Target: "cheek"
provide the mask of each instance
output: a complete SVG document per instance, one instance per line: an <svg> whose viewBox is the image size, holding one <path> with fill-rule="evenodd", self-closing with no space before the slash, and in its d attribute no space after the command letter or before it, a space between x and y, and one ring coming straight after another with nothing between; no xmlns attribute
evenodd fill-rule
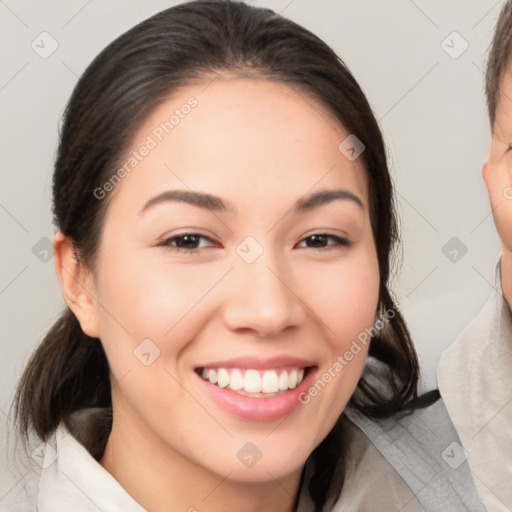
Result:
<svg viewBox="0 0 512 512"><path fill-rule="evenodd" d="M101 275L99 302L106 306L103 317L107 316L107 322L112 321L108 317L118 313L133 330L138 331L148 329L147 335L158 333L159 338L192 307L217 277L216 272L205 267L189 265L174 265L158 255L154 258L135 254L120 258L104 258Z"/></svg>
<svg viewBox="0 0 512 512"><path fill-rule="evenodd" d="M300 402L312 411L311 418L317 417L315 442L320 442L330 430L346 406L354 392L364 369L370 341L370 333L374 324L378 303L380 282L377 258L369 251L368 256L356 257L336 265L328 272L310 270L310 283L308 293L312 302L307 304L317 313L323 325L325 351L322 363L309 387L299 397Z"/></svg>
<svg viewBox="0 0 512 512"><path fill-rule="evenodd" d="M99 277L98 298L98 312L102 342L116 377L133 368L138 352L148 347L151 353L158 354L160 364L165 360L173 359L201 329L211 311L208 294L229 270L229 265L216 263L209 265L174 265L164 261L150 258L125 257L121 259L116 258L104 259Z"/></svg>
<svg viewBox="0 0 512 512"><path fill-rule="evenodd" d="M309 307L319 315L329 336L331 345L338 350L342 349L367 328L373 325L378 305L380 283L377 257L372 249L351 254L343 261L330 263L328 267L323 264L316 266L309 264L308 269L303 272L309 277L304 283L303 296L308 298L307 303Z"/></svg>

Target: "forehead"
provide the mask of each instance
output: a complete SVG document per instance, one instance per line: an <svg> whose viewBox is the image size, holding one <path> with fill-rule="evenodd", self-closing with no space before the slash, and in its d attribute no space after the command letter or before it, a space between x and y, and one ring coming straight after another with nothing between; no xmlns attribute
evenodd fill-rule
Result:
<svg viewBox="0 0 512 512"><path fill-rule="evenodd" d="M129 185L140 193L155 193L166 184L175 187L207 190L218 195L239 195L243 190L252 197L273 197L279 201L288 193L300 197L315 187L344 186L359 194L363 202L367 201L366 175L361 159L351 162L337 147L349 135L341 124L318 102L290 86L278 82L241 78L223 79L179 88L164 102L155 109L138 130L129 152L142 148L150 139L152 148L121 186Z"/></svg>

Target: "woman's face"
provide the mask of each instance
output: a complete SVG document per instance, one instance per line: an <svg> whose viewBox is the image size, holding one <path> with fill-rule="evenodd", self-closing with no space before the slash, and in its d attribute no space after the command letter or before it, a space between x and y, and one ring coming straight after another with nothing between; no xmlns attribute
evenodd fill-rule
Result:
<svg viewBox="0 0 512 512"><path fill-rule="evenodd" d="M367 346L353 343L361 332L373 325L378 301L379 279L378 264L369 216L367 181L361 158L351 161L337 148L349 134L312 99L281 83L237 78L181 88L143 123L127 156L125 170L102 188L112 195L105 218L94 277L96 327L110 364L113 382L114 424L126 439L137 439L147 451L183 461L240 481L261 481L285 476L298 469L333 426L354 391L365 362Z"/></svg>

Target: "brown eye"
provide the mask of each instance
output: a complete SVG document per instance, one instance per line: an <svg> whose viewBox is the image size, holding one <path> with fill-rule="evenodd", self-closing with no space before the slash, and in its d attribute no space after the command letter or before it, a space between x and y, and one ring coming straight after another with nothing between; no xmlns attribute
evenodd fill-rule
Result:
<svg viewBox="0 0 512 512"><path fill-rule="evenodd" d="M310 236L303 239L300 243L306 242L306 247L311 248L325 248L331 246L347 246L351 244L347 239L339 237L334 235L324 234L315 234ZM333 243L329 243L330 240L335 242Z"/></svg>
<svg viewBox="0 0 512 512"><path fill-rule="evenodd" d="M178 235L162 240L158 243L158 246L168 247L178 251L190 253L199 252L200 247L201 248L215 245L211 239L203 235L195 233L185 233L187 234ZM207 244L201 243L202 239L208 242Z"/></svg>

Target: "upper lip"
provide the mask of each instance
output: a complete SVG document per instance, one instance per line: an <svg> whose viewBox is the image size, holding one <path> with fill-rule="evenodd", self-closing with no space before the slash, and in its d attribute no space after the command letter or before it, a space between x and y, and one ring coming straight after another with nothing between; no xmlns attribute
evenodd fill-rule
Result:
<svg viewBox="0 0 512 512"><path fill-rule="evenodd" d="M269 358L250 356L242 356L225 360L212 361L198 366L195 368L232 368L255 369L275 369L289 367L296 367L303 368L315 366L315 362L307 359L291 356L282 355Z"/></svg>

